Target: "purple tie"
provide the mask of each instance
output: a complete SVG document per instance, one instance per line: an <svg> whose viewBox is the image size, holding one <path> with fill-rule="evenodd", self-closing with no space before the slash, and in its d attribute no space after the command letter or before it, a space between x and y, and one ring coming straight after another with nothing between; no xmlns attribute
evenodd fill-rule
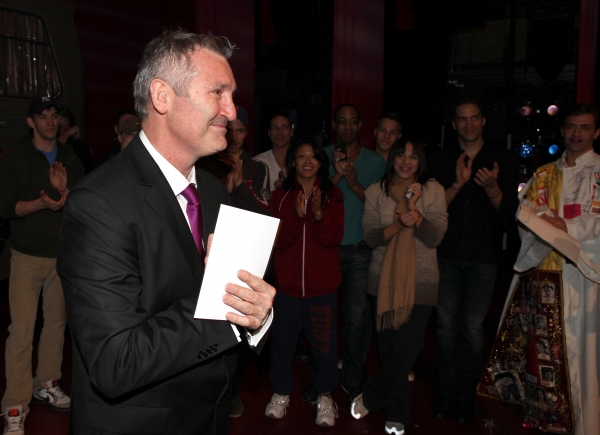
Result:
<svg viewBox="0 0 600 435"><path fill-rule="evenodd" d="M203 229L203 224L200 200L197 190L194 184L190 184L181 194L187 201L187 206L186 210L189 220L192 233L198 252L202 259L204 256L204 250L202 241Z"/></svg>

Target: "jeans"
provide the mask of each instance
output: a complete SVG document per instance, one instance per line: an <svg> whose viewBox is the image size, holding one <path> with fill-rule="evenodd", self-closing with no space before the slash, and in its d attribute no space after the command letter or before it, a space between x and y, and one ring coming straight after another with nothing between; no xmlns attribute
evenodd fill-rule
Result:
<svg viewBox="0 0 600 435"><path fill-rule="evenodd" d="M376 332L381 364L380 373L369 377L363 395L363 403L369 411L377 411L383 408L385 412L386 421L399 422L407 426L410 421L410 389L408 376L418 356L424 348L424 337L433 306L414 305L409 320L397 330L391 329L386 329ZM377 298L371 295L373 307L377 307Z"/></svg>
<svg viewBox="0 0 600 435"><path fill-rule="evenodd" d="M437 307L436 350L436 387L438 395L472 403L475 399L477 385L482 372L482 365L484 341L483 323L488 311L496 279L497 265L493 263L456 262L438 256L440 276L439 291Z"/></svg>
<svg viewBox="0 0 600 435"><path fill-rule="evenodd" d="M8 329L9 335L6 341L5 359L6 363L6 389L1 406L3 411L6 407L21 405L25 412L29 412L29 405L33 392L42 387L46 381L61 379L61 367L63 356L64 331L67 321L65 302L61 283L56 271L56 258L45 258L26 255L11 249L11 268L9 284L9 300L11 323ZM35 380L32 376L32 356L34 329L37 316L38 300L43 288L43 311L44 321L38 347L38 362Z"/></svg>
<svg viewBox="0 0 600 435"><path fill-rule="evenodd" d="M366 289L368 269L371 259L371 250L364 241L355 245L342 245L340 249L340 265L342 273L342 304L343 316L342 339L342 349L343 365L341 373L341 381L344 386L350 388L360 386L363 376L363 367L365 362L372 330L372 320L370 306Z"/></svg>

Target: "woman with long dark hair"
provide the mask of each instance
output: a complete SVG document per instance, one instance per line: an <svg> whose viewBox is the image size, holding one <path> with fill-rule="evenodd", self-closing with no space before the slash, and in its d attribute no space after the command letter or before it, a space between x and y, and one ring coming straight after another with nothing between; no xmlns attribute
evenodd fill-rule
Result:
<svg viewBox="0 0 600 435"><path fill-rule="evenodd" d="M329 181L328 173L329 163L325 150L310 137L291 143L286 155L287 175L281 188L273 192L270 204L271 215L281 220L279 232L275 244L275 280L278 293L273 306L275 314L271 330L271 343L270 378L274 393L264 413L270 418L280 418L285 415L293 385L292 362L296 345L302 330L310 343L315 369L312 374L312 383L318 393L316 424L323 426L333 426L337 417L337 407L330 393L337 385L337 290L341 280L341 272L339 266L339 247L343 236L344 210L342 192Z"/></svg>
<svg viewBox="0 0 600 435"><path fill-rule="evenodd" d="M444 188L427 175L425 153L423 146L414 140L399 139L390 150L386 166L386 171L380 182L372 185L365 191L365 210L363 218L363 230L367 244L374 249L369 269L367 291L371 298L376 326L381 365L379 374L369 377L363 393L355 398L351 405L351 415L357 419L362 418L370 411L384 410L386 415L385 431L390 434L402 434L410 419L409 406L409 386L408 375L416 358L424 347L424 333L433 307L436 303L439 276L436 250L447 228L447 214Z"/></svg>

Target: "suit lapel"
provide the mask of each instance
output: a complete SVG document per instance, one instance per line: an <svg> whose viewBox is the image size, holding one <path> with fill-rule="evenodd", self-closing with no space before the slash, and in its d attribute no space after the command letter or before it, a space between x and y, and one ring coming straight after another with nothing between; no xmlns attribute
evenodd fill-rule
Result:
<svg viewBox="0 0 600 435"><path fill-rule="evenodd" d="M129 157L139 177L140 184L148 202L168 228L179 245L197 288L199 289L204 271L204 265L198 254L190 229L183 215L179 204L168 182L140 139L136 136L126 150Z"/></svg>

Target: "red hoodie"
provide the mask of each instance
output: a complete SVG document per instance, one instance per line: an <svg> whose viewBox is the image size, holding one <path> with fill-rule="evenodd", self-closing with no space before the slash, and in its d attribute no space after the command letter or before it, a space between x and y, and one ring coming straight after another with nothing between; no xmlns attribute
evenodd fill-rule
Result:
<svg viewBox="0 0 600 435"><path fill-rule="evenodd" d="M270 204L271 215L281 220L275 244L275 270L277 291L297 297L310 297L333 293L337 290L341 282L341 271L339 265L339 250L344 230L344 213L343 194L336 185L329 188L327 194L322 196L322 206L323 216L319 221L315 220L312 211L312 194L308 195L305 205L306 214L304 218L297 217L295 206L297 196L303 189L302 185L296 181L295 187L289 191L279 189L273 192ZM317 176L315 187L320 182Z"/></svg>

